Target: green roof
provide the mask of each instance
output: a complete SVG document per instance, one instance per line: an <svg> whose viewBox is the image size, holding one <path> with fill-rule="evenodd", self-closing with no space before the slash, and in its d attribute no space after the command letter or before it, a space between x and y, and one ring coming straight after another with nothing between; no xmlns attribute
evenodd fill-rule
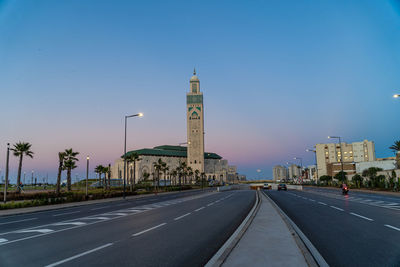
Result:
<svg viewBox="0 0 400 267"><path fill-rule="evenodd" d="M131 153L136 153L139 155L146 156L144 155L151 156L161 156L178 157L182 157L186 158L187 156L187 147L181 146L164 145L160 146L157 146L153 148L147 148L130 151L126 153L128 157ZM207 159L222 159L222 157L215 153L209 152L205 152L204 154L204 158ZM120 157L123 158L123 156Z"/></svg>

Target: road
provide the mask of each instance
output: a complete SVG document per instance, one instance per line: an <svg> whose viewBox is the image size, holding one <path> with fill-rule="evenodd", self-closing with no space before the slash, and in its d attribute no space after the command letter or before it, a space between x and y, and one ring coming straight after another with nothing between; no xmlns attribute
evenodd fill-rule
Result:
<svg viewBox="0 0 400 267"><path fill-rule="evenodd" d="M286 191L264 190L269 197L288 215L314 245L330 266L400 266L400 197L355 192L351 192L346 196L342 195L340 190L309 187L302 191L292 190Z"/></svg>
<svg viewBox="0 0 400 267"><path fill-rule="evenodd" d="M236 229L249 212L255 201L255 192L248 190L234 190L223 192L185 192L98 204L14 216L0 217L0 261L2 266L129 266L203 266L217 251Z"/></svg>

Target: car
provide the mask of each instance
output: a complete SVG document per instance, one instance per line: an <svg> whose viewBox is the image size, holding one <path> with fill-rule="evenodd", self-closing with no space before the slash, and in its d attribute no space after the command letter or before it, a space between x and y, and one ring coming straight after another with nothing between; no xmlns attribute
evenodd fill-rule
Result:
<svg viewBox="0 0 400 267"><path fill-rule="evenodd" d="M263 186L263 189L270 189L273 187L267 183L266 182Z"/></svg>
<svg viewBox="0 0 400 267"><path fill-rule="evenodd" d="M281 184L278 185L278 191L283 190L287 191L287 187L286 184L281 183Z"/></svg>

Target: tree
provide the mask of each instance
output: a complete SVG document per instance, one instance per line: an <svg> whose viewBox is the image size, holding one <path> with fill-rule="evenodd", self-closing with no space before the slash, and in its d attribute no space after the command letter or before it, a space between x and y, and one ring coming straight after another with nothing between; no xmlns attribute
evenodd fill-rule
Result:
<svg viewBox="0 0 400 267"><path fill-rule="evenodd" d="M174 168L170 174L173 178L173 184L176 185L176 177L178 173L176 168L175 170Z"/></svg>
<svg viewBox="0 0 400 267"><path fill-rule="evenodd" d="M67 190L70 191L71 191L71 170L77 167L75 163L76 161L80 161L75 157L80 153L78 152L74 152L72 148L68 149L67 149L63 152L65 153L64 166L64 170L67 170Z"/></svg>
<svg viewBox="0 0 400 267"><path fill-rule="evenodd" d="M108 168L110 167L104 167L102 168L102 172L104 175L104 180L103 187L105 186L107 190L108 188L107 183L106 179L107 181L107 174L108 174L110 169Z"/></svg>
<svg viewBox="0 0 400 267"><path fill-rule="evenodd" d="M323 175L320 177L320 181L324 181L326 184L330 184L331 180L332 182L332 177L327 175Z"/></svg>
<svg viewBox="0 0 400 267"><path fill-rule="evenodd" d="M187 169L187 174L189 177L190 184L192 184L192 177L194 173L192 168L189 166Z"/></svg>
<svg viewBox="0 0 400 267"><path fill-rule="evenodd" d="M203 189L204 185L204 181L205 183L204 179L206 175L205 172L203 172L199 175L201 175L201 186Z"/></svg>
<svg viewBox="0 0 400 267"><path fill-rule="evenodd" d="M128 163L133 163L133 176L131 174L131 180L133 178L133 182L131 182L131 191L133 191L133 189L136 183L136 162L141 160L141 158L139 158L139 154L135 152L133 152L128 155L126 159Z"/></svg>
<svg viewBox="0 0 400 267"><path fill-rule="evenodd" d="M362 176L367 178L368 177L372 187L376 187L381 186L382 180L386 179L385 178L385 176L382 177L382 175L377 176L377 173L383 169L375 167L370 167L362 172Z"/></svg>
<svg viewBox="0 0 400 267"><path fill-rule="evenodd" d="M143 176L144 181L147 181L150 175L149 173L145 172L144 171Z"/></svg>
<svg viewBox="0 0 400 267"><path fill-rule="evenodd" d="M58 195L60 194L60 190L61 178L63 167L64 169L65 152L59 152L58 155L59 159L59 163L57 179L56 190L56 194Z"/></svg>
<svg viewBox="0 0 400 267"><path fill-rule="evenodd" d="M164 163L160 157L158 160L158 161L153 163L155 171L157 181L157 185L159 188L160 184L160 174L163 170L163 167L164 169L166 165L165 161Z"/></svg>
<svg viewBox="0 0 400 267"><path fill-rule="evenodd" d="M94 172L98 174L99 176L99 187L101 184L101 179L104 167L103 165L97 165L94 170Z"/></svg>
<svg viewBox="0 0 400 267"><path fill-rule="evenodd" d="M388 148L392 150L395 152L395 153L400 152L400 140L396 141L395 141L393 145Z"/></svg>
<svg viewBox="0 0 400 267"><path fill-rule="evenodd" d="M75 161L71 159L66 159L64 163L64 170L67 170L67 190L70 191L71 191L71 173L72 169L78 168L77 167Z"/></svg>
<svg viewBox="0 0 400 267"><path fill-rule="evenodd" d="M363 180L363 177L361 175L357 174L355 174L352 178L352 182L357 186L355 187L360 188L362 184Z"/></svg>
<svg viewBox="0 0 400 267"><path fill-rule="evenodd" d="M199 181L199 176L200 172L197 168L194 172L195 179L196 185Z"/></svg>
<svg viewBox="0 0 400 267"><path fill-rule="evenodd" d="M346 177L347 173L343 171L343 172L341 171L337 173L334 177L334 179L336 179L341 182L342 182L342 183L346 181Z"/></svg>
<svg viewBox="0 0 400 267"><path fill-rule="evenodd" d="M31 144L26 142L19 142L13 145L14 147L10 150L13 151L13 156L19 157L18 175L17 178L17 187L16 191L19 195L21 188L20 186L21 182L21 174L23 157L24 155L29 157L32 158L34 153L30 150L31 148Z"/></svg>

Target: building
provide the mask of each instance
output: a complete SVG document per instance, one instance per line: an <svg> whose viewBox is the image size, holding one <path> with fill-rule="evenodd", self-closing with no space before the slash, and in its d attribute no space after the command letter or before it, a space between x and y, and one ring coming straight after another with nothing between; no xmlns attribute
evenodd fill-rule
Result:
<svg viewBox="0 0 400 267"><path fill-rule="evenodd" d="M301 167L295 164L291 164L288 168L288 175L289 175L288 179L291 180L294 178L298 178L302 175L299 174L301 173L300 171Z"/></svg>
<svg viewBox="0 0 400 267"><path fill-rule="evenodd" d="M340 162L335 162L333 163L328 163L327 166L327 173L326 175L333 177L342 170L342 167ZM355 174L356 172L356 163L352 162L343 162L343 171L347 173L347 175L351 176Z"/></svg>
<svg viewBox="0 0 400 267"><path fill-rule="evenodd" d="M348 163L367 162L376 160L375 153L375 147L372 141L365 140L361 142L354 142L350 144L343 142L341 144L337 143L320 144L316 144L316 152L318 171L318 177L321 177L323 175L328 175L328 164L341 162L342 158L344 163ZM335 169L331 165L331 170ZM349 170L353 168L349 168Z"/></svg>
<svg viewBox="0 0 400 267"><path fill-rule="evenodd" d="M276 181L280 181L287 180L289 177L289 173L288 169L285 166L277 165L273 167L273 179L276 183Z"/></svg>
<svg viewBox="0 0 400 267"><path fill-rule="evenodd" d="M204 171L204 119L203 100L203 95L200 91L200 81L196 75L196 71L194 69L193 75L190 80L190 92L187 93L187 142L188 152L187 163L193 170Z"/></svg>
<svg viewBox="0 0 400 267"><path fill-rule="evenodd" d="M383 170L391 170L396 169L396 160L394 159L387 159L385 160L379 159L375 161L363 162L359 162L355 164L356 169L356 173L361 174L362 174L363 171L372 167L380 168Z"/></svg>
<svg viewBox="0 0 400 267"><path fill-rule="evenodd" d="M138 154L140 159L135 164L131 163L127 166L126 174L127 176L127 183L135 183L144 179L153 180L155 175L154 164L160 159L167 164L169 170L161 174L160 179L170 181L175 169L184 161L188 167L192 167L193 173L199 174L204 173L206 180L215 180L219 182L235 182L239 180L236 166L229 166L227 161L217 154L212 152L205 152L204 143L204 118L203 95L200 91L200 82L194 69L193 75L190 80L190 90L186 96L187 130L187 147L168 145L157 146L152 148L144 148L127 152L127 156L133 153ZM111 169L113 178L117 178L122 179L124 171L124 162L122 158L118 158L115 162ZM135 182L131 179L135 176Z"/></svg>

